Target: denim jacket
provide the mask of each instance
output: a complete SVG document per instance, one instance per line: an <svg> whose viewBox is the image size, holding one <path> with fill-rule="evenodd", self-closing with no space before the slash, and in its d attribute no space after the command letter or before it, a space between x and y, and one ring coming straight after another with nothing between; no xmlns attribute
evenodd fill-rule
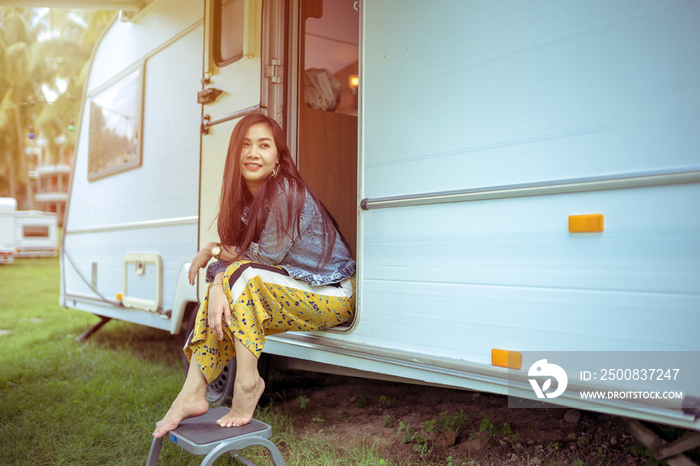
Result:
<svg viewBox="0 0 700 466"><path fill-rule="evenodd" d="M271 209L258 242L252 242L241 258L267 265L274 265L284 268L292 278L304 281L312 285L325 285L337 283L350 277L355 273L356 265L349 250L342 241L339 232L336 236L331 257L325 265L319 265L325 253L322 249L323 232L322 215L319 207L306 190L304 204L300 219L299 230L293 228L291 237L287 236L278 245L276 240L278 225L278 218L286 218L287 208L285 189L289 186L285 180L281 185L278 195L273 202L277 204ZM231 263L224 261L218 261L209 265L207 272L207 282L211 282L216 274L224 270ZM248 210L243 213L243 221L247 224Z"/></svg>

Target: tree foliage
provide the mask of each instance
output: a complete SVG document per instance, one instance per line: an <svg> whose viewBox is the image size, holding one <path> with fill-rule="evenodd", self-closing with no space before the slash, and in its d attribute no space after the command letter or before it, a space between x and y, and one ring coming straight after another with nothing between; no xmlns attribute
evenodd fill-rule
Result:
<svg viewBox="0 0 700 466"><path fill-rule="evenodd" d="M75 143L75 134L67 130L70 123L77 127L82 95L92 50L101 32L113 17L115 12L79 10L7 8L0 8L0 196L16 197L20 204L26 206L31 205L31 185L29 181L26 149L30 127L34 129L34 134L46 141L46 149L51 161L56 162L63 159L66 151L72 151ZM58 136L64 136L65 142L57 144ZM47 96L54 97L50 102Z"/></svg>

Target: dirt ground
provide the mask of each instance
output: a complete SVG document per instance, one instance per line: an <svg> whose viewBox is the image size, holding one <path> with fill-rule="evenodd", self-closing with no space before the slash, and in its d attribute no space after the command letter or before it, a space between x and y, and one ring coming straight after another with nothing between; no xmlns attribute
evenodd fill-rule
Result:
<svg viewBox="0 0 700 466"><path fill-rule="evenodd" d="M506 396L313 373L281 371L289 374L281 383L272 378L262 401L277 400L292 416L296 434L324 435L337 439L338 444L346 444L352 439L368 438L380 447L387 458L401 464L494 465L658 465L649 451L632 436L623 421L616 417L590 412L560 408L538 409L508 409Z"/></svg>

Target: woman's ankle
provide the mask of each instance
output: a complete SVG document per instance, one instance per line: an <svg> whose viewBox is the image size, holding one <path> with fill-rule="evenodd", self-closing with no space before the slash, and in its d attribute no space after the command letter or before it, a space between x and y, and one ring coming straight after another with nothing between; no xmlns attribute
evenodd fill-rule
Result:
<svg viewBox="0 0 700 466"><path fill-rule="evenodd" d="M235 385L246 391L252 391L256 389L262 381L262 379L256 370L256 372L250 375L245 375L237 374L235 382Z"/></svg>

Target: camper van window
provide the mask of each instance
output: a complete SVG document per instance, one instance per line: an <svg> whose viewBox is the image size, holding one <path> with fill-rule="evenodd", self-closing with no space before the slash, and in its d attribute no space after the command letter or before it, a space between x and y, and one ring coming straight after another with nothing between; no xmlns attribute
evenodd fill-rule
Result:
<svg viewBox="0 0 700 466"><path fill-rule="evenodd" d="M213 12L214 16L213 22L215 33L213 50L215 63L220 67L234 62L243 57L244 9L245 0L215 0Z"/></svg>
<svg viewBox="0 0 700 466"><path fill-rule="evenodd" d="M45 226L27 225L23 225L23 237L27 238L32 237L42 237L49 238L49 227Z"/></svg>
<svg viewBox="0 0 700 466"><path fill-rule="evenodd" d="M142 103L142 83L143 69L139 68L90 99L90 123L88 155L88 179L93 180L129 169L141 166L141 125Z"/></svg>

